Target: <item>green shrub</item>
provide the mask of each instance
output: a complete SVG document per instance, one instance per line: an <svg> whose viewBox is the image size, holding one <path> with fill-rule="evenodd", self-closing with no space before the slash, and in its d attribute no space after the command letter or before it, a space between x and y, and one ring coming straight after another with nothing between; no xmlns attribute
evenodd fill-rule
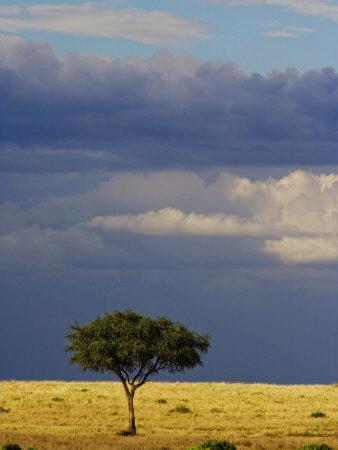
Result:
<svg viewBox="0 0 338 450"><path fill-rule="evenodd" d="M235 445L231 442L230 442L223 440L209 440L201 442L197 447L195 447L190 448L187 450L236 450L236 449Z"/></svg>
<svg viewBox="0 0 338 450"><path fill-rule="evenodd" d="M6 443L3 445L2 446L0 450L21 450L21 448L18 444L14 443Z"/></svg>
<svg viewBox="0 0 338 450"><path fill-rule="evenodd" d="M131 436L135 435L135 432L132 430L126 429L128 430L123 430L116 432L116 435L121 436Z"/></svg>
<svg viewBox="0 0 338 450"><path fill-rule="evenodd" d="M192 411L189 408L183 405L181 405L177 406L177 407L170 410L171 413L175 412L182 413L189 413Z"/></svg>
<svg viewBox="0 0 338 450"><path fill-rule="evenodd" d="M30 446L26 449L29 450L38 450L38 448L34 446Z"/></svg>
<svg viewBox="0 0 338 450"><path fill-rule="evenodd" d="M6 413L10 412L10 408L7 409L1 406L0 407L0 412L5 412Z"/></svg>
<svg viewBox="0 0 338 450"><path fill-rule="evenodd" d="M54 397L53 396L52 401L59 402L63 401L63 398L58 397Z"/></svg>
<svg viewBox="0 0 338 450"><path fill-rule="evenodd" d="M157 399L156 402L160 404L166 404L167 402L165 399L161 398L159 399Z"/></svg>
<svg viewBox="0 0 338 450"><path fill-rule="evenodd" d="M324 413L319 411L314 411L316 412L311 413L310 417L318 418L323 417L325 417L325 414Z"/></svg>
<svg viewBox="0 0 338 450"><path fill-rule="evenodd" d="M329 447L328 445L324 444L309 444L304 446L300 449L298 450L334 450L333 447Z"/></svg>

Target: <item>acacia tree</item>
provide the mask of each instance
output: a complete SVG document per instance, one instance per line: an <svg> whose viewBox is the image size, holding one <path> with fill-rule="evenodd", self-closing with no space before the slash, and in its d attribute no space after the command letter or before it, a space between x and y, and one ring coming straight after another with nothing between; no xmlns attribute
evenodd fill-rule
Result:
<svg viewBox="0 0 338 450"><path fill-rule="evenodd" d="M171 373L180 372L202 364L200 356L210 348L209 334L200 335L187 329L184 325L170 321L165 316L154 319L140 315L130 310L112 312L111 314L105 313L104 317L98 317L85 325L80 325L76 322L69 327L70 332L66 336L70 341L64 350L74 352L70 359L70 364L77 364L84 371L88 369L97 372L111 371L121 380L126 395L129 409L129 432L135 435L136 429L133 402L135 391L145 383L149 377L165 370Z"/></svg>

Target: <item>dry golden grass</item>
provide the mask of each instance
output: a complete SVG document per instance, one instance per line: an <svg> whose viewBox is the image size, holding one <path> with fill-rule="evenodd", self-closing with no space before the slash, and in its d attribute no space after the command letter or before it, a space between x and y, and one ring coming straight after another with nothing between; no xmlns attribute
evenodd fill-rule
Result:
<svg viewBox="0 0 338 450"><path fill-rule="evenodd" d="M115 382L56 382L52 381L36 382L4 381L0 383L0 407L10 412L0 412L0 444L7 441L19 443L23 449L35 445L39 450L62 449L82 450L95 449L146 449L185 449L206 439L224 439L233 441L239 450L248 449L296 449L308 443L325 443L338 449L338 385L319 386L210 383L171 383L149 382L136 392L135 401L136 422L138 435L133 437L122 437L114 435L117 431L126 428L128 415L127 404L121 383ZM180 405L188 407L192 412L184 414L169 411ZM326 413L324 418L309 417L314 410ZM165 399L167 403L158 403L157 399Z"/></svg>

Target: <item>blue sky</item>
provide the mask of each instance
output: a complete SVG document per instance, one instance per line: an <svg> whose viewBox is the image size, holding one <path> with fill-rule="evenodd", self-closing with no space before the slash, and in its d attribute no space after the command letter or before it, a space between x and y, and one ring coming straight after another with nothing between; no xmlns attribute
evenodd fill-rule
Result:
<svg viewBox="0 0 338 450"><path fill-rule="evenodd" d="M68 356L63 351L67 328L75 317L81 324L107 311L130 308L148 316L166 315L201 333L211 332L213 346L204 359L205 366L178 376L162 375L162 379L283 383L337 383L338 310L337 306L338 228L338 77L335 47L338 23L338 2L321 0L159 1L113 1L89 3L38 2L2 3L0 9L0 278L1 285L0 346L3 379L84 379L96 377L68 366Z"/></svg>

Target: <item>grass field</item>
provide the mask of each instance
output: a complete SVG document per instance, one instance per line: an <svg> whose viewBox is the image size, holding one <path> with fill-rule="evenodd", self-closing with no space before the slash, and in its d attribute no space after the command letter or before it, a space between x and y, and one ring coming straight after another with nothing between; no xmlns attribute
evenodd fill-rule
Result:
<svg viewBox="0 0 338 450"><path fill-rule="evenodd" d="M121 383L115 382L69 382L49 381L37 382L1 381L0 386L0 444L7 442L16 442L26 450L28 446L37 446L39 450L62 449L82 450L95 449L101 450L110 449L176 450L185 449L206 439L224 439L233 441L238 449L296 449L308 443L325 443L338 450L338 385L320 386L247 384L209 383L171 383L149 382L136 392L135 405L137 435L129 437L115 436L116 431L126 428L128 417L127 404ZM187 413L171 411L180 405L190 409ZM323 412L325 417L311 417L312 412Z"/></svg>

